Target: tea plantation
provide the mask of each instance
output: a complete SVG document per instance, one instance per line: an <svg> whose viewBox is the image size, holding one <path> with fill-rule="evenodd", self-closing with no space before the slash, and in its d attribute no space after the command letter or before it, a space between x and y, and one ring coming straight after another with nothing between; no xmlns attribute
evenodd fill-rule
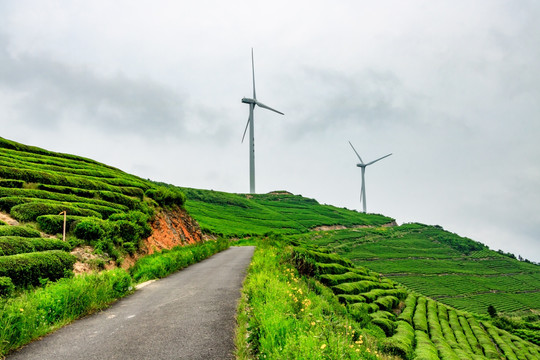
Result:
<svg viewBox="0 0 540 360"><path fill-rule="evenodd" d="M14 226L0 222L0 292L9 293L17 286L39 285L42 281L52 281L70 275L76 258L68 253L75 245L88 244L119 262L125 254L136 252L141 240L150 235L151 229L148 223L155 209L161 206L183 205L185 198L182 192L174 188L168 188L128 174L109 166L81 157L53 152L0 138L0 209L25 226ZM63 242L64 212L66 212L66 229L69 241Z"/></svg>

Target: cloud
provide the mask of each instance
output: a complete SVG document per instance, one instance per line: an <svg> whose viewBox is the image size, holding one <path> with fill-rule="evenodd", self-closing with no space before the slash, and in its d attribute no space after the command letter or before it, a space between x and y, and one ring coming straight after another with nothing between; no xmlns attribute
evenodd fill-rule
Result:
<svg viewBox="0 0 540 360"><path fill-rule="evenodd" d="M64 122L91 125L106 132L117 132L134 133L150 137L160 137L172 134L182 137L189 136L190 120L186 115L189 99L184 95L178 94L168 87L147 79L133 79L121 74L113 76L102 76L84 66L73 66L41 56L22 54L11 56L7 50L7 42L4 36L0 41L0 87L9 90L16 95L13 105L22 118L39 128L59 127Z"/></svg>

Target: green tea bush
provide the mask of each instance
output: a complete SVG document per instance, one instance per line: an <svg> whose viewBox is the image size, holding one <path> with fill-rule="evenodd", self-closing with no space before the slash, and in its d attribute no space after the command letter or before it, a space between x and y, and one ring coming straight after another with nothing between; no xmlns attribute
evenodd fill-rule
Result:
<svg viewBox="0 0 540 360"><path fill-rule="evenodd" d="M10 211L14 206L28 202L28 200L22 198L16 197L2 197L4 198L0 198L0 210L9 213Z"/></svg>
<svg viewBox="0 0 540 360"><path fill-rule="evenodd" d="M0 237L0 256L17 255L15 254L27 253L50 250L58 250L69 251L70 247L68 243L57 239L37 238L32 238L13 236Z"/></svg>
<svg viewBox="0 0 540 360"><path fill-rule="evenodd" d="M36 202L28 202L13 207L10 212L11 216L20 221L35 221L39 215L50 215L57 214L63 211L67 211L73 215L102 217L99 213L95 211L87 209L83 209L70 205Z"/></svg>
<svg viewBox="0 0 540 360"><path fill-rule="evenodd" d="M16 226L4 225L0 225L0 236L12 236L29 237L33 237L33 238L42 236L41 235L39 231L27 226Z"/></svg>
<svg viewBox="0 0 540 360"><path fill-rule="evenodd" d="M377 312L375 312L369 316L372 316L372 323L377 326L381 328L387 336L391 336L393 335L396 328L396 322L384 317L374 316L372 315L377 314Z"/></svg>
<svg viewBox="0 0 540 360"><path fill-rule="evenodd" d="M42 231L49 234L57 234L63 232L64 219L64 215L41 215L36 218L37 223ZM66 231L69 231L72 224L85 218L84 216L66 215Z"/></svg>
<svg viewBox="0 0 540 360"><path fill-rule="evenodd" d="M12 282L11 278L5 276L1 276L0 279L0 297L10 296L13 293L15 289L13 282Z"/></svg>
<svg viewBox="0 0 540 360"><path fill-rule="evenodd" d="M466 337L468 343L472 349L473 353L477 355L483 355L483 353L482 348L472 330L467 319L463 316L459 316L458 318L462 329Z"/></svg>
<svg viewBox="0 0 540 360"><path fill-rule="evenodd" d="M0 179L0 187L7 188L22 188L25 182L21 180L20 180Z"/></svg>
<svg viewBox="0 0 540 360"><path fill-rule="evenodd" d="M385 296L394 296L398 298L399 299L404 299L407 295L407 294L406 290L399 288L391 288L387 289L383 288L375 288L366 293L362 293L362 297L366 298L366 301L371 302L375 301L377 298Z"/></svg>
<svg viewBox="0 0 540 360"><path fill-rule="evenodd" d="M343 266L344 265L333 263L315 263L314 265L315 271L314 275L323 274L342 274L350 271L352 269L351 268Z"/></svg>
<svg viewBox="0 0 540 360"><path fill-rule="evenodd" d="M418 297L413 319L414 326L415 330L420 330L428 334L427 315L427 302L425 297Z"/></svg>
<svg viewBox="0 0 540 360"><path fill-rule="evenodd" d="M395 332L393 336L385 340L383 345L386 352L394 354L400 356L405 359L411 359L413 358L415 342L415 332L412 326L408 322L404 321L397 321L397 326Z"/></svg>
<svg viewBox="0 0 540 360"><path fill-rule="evenodd" d="M470 345L459 321L459 318L455 310L449 310L448 312L449 324L454 333L457 342L462 349L469 353L474 353Z"/></svg>
<svg viewBox="0 0 540 360"><path fill-rule="evenodd" d="M368 313L371 313L379 311L379 306L373 303L369 303L355 302L357 303L352 303L347 305L347 308L353 309L353 311L364 311Z"/></svg>
<svg viewBox="0 0 540 360"><path fill-rule="evenodd" d="M352 295L365 293L375 288L379 288L380 283L371 281L358 281L360 282L355 282L343 283L339 285L333 286L332 289L336 294L352 294Z"/></svg>
<svg viewBox="0 0 540 360"><path fill-rule="evenodd" d="M328 286L333 286L348 282L352 282L364 280L371 281L378 281L376 277L362 275L355 272L346 272L348 273L334 275L332 274L323 274L319 276L319 281Z"/></svg>
<svg viewBox="0 0 540 360"><path fill-rule="evenodd" d="M337 295L338 299L339 302L347 304L350 304L358 302L364 303L367 301L366 300L363 296L359 295L342 294L338 294L340 295Z"/></svg>
<svg viewBox="0 0 540 360"><path fill-rule="evenodd" d="M495 358L499 357L499 353L498 353L497 349L491 340L489 336L474 317L470 315L467 315L466 318L474 335L478 341L478 342L483 349L484 355L489 358Z"/></svg>
<svg viewBox="0 0 540 360"><path fill-rule="evenodd" d="M420 330L415 330L415 337L416 341L415 358L417 360L439 360L438 352L436 347L425 332Z"/></svg>
<svg viewBox="0 0 540 360"><path fill-rule="evenodd" d="M411 325L413 325L413 317L417 299L417 296L410 292L404 302L405 306L401 313L398 317L398 319L403 320L407 322Z"/></svg>
<svg viewBox="0 0 540 360"><path fill-rule="evenodd" d="M46 251L0 257L0 276L5 276L10 277L15 285L40 285L40 279L47 279L54 281L63 277L71 271L76 259L74 256L66 252L57 250Z"/></svg>
<svg viewBox="0 0 540 360"><path fill-rule="evenodd" d="M378 298L373 302L378 305L381 310L391 310L396 307L397 307L400 301L397 297L388 295L389 296L383 296Z"/></svg>
<svg viewBox="0 0 540 360"><path fill-rule="evenodd" d="M93 217L87 217L89 218L84 218L76 223L74 227L74 234L79 238L88 241L92 241L97 240L103 237L106 233L106 228L107 226L103 220Z"/></svg>
<svg viewBox="0 0 540 360"><path fill-rule="evenodd" d="M183 192L179 189L174 187L164 187L163 186L156 188L150 188L145 191L145 195L154 200L159 204L163 206L167 206L176 205L181 206L185 203L186 197Z"/></svg>

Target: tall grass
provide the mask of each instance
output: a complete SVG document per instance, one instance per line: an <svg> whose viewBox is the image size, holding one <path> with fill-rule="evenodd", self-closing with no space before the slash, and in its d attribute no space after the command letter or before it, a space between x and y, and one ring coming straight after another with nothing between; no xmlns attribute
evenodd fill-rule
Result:
<svg viewBox="0 0 540 360"><path fill-rule="evenodd" d="M312 278L300 277L290 261L291 251L287 248L280 248L261 241L253 257L244 285L241 299L238 309L238 324L236 340L237 350L236 354L239 359L258 358L263 359L366 359L385 358L385 354L380 354L374 337L366 332L329 289ZM378 329L372 331L380 336L382 332Z"/></svg>
<svg viewBox="0 0 540 360"><path fill-rule="evenodd" d="M27 291L16 297L4 299L0 302L0 356L56 329L80 317L105 307L115 300L128 294L132 288L132 280L126 271L118 269L95 274L83 275L72 278L65 278L39 289Z"/></svg>

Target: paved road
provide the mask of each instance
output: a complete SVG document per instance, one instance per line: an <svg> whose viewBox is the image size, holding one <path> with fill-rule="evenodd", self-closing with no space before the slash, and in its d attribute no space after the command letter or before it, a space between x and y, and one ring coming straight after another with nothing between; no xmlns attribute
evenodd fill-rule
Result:
<svg viewBox="0 0 540 360"><path fill-rule="evenodd" d="M11 360L20 359L37 359L41 360L58 359L83 360L94 359L206 359L233 359L234 337L236 307L246 270L254 251L254 247L233 247L161 280L156 281L140 289L134 294L119 301L106 310L75 322L40 340L30 344L7 358Z"/></svg>

